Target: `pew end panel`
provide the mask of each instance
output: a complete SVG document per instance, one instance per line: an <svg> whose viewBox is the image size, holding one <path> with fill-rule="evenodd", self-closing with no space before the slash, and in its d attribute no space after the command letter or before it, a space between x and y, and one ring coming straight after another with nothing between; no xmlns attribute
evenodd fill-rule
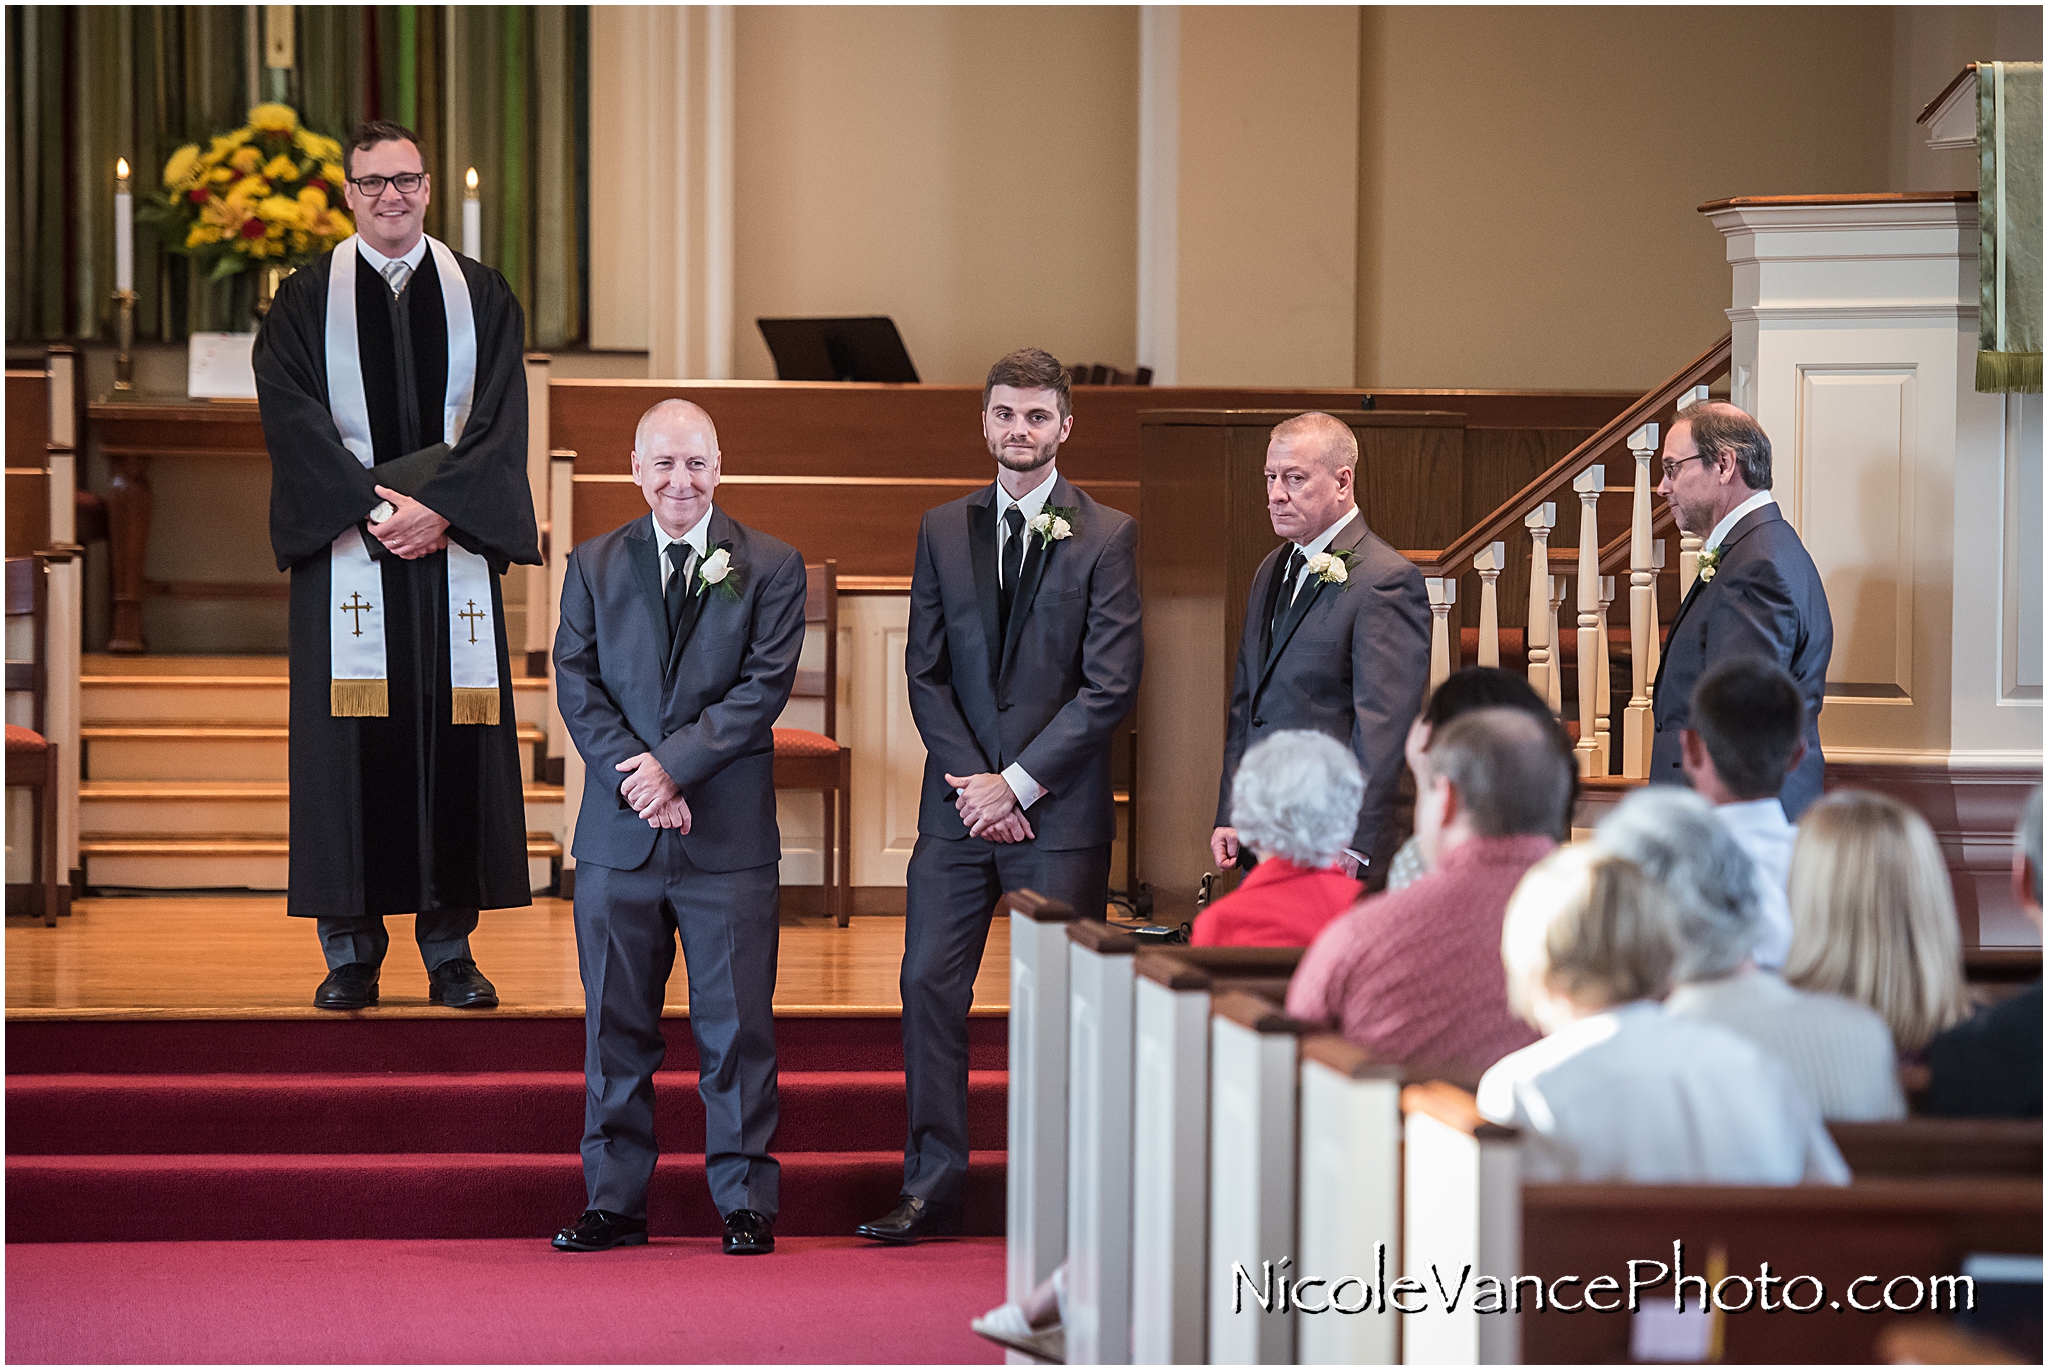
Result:
<svg viewBox="0 0 2048 1370"><path fill-rule="evenodd" d="M1022 1303L1066 1257L1069 968L1065 928L1076 917L1069 906L1026 889L1007 893L1000 907L1010 918L1011 971L1008 1055L1009 1087L1006 1192L1006 1299Z"/></svg>
<svg viewBox="0 0 2048 1370"><path fill-rule="evenodd" d="M1145 950L1138 954L1134 997L1132 1247L1131 1352L1136 1364L1200 1364L1206 1362L1210 991L1206 983L1176 984L1172 957Z"/></svg>
<svg viewBox="0 0 2048 1370"><path fill-rule="evenodd" d="M1508 1364L1522 1360L1521 1320L1511 1312L1478 1314L1470 1285L1483 1274L1508 1285L1522 1270L1519 1133L1483 1120L1469 1092L1442 1081L1405 1086L1400 1093L1404 1135L1402 1273L1415 1287L1405 1302L1429 1311L1403 1315L1402 1359L1405 1364ZM1456 1312L1445 1311L1436 1286L1440 1274L1445 1289L1454 1289L1465 1271L1471 1274Z"/></svg>
<svg viewBox="0 0 2048 1370"><path fill-rule="evenodd" d="M1360 1314L1345 1314L1366 1296L1342 1283L1355 1277L1369 1291L1399 1265L1402 1067L1381 1062L1333 1033L1306 1037L1301 1043L1297 1285L1294 1305L1301 1309L1304 1292L1315 1302L1297 1315L1297 1361L1303 1364L1396 1364L1399 1360L1399 1319L1376 1307ZM1320 1290L1301 1291L1300 1280L1321 1279Z"/></svg>
<svg viewBox="0 0 2048 1370"><path fill-rule="evenodd" d="M1136 938L1099 919L1078 919L1065 924L1069 992L1068 1050L1065 1356L1073 1364L1121 1364L1130 1362L1132 1179L1133 1172L1132 1077Z"/></svg>

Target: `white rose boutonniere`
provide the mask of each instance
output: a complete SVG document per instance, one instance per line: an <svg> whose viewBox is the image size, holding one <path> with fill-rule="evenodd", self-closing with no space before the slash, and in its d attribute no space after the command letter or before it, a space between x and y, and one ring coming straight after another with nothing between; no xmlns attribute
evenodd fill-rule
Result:
<svg viewBox="0 0 2048 1370"><path fill-rule="evenodd" d="M1349 567L1356 558L1356 553L1349 550L1340 550L1333 552L1324 552L1308 559L1305 569L1308 574L1317 577L1318 584L1333 584L1341 586L1348 582Z"/></svg>
<svg viewBox="0 0 2048 1370"><path fill-rule="evenodd" d="M1723 551L1718 547L1700 554L1696 566L1697 580L1702 584L1711 582L1717 571Z"/></svg>
<svg viewBox="0 0 2048 1370"><path fill-rule="evenodd" d="M738 570L733 564L729 545L722 543L703 558L698 570L699 593L707 594L715 590L728 600L740 599L742 580Z"/></svg>
<svg viewBox="0 0 2048 1370"><path fill-rule="evenodd" d="M1029 524L1030 530L1037 533L1046 544L1070 538L1079 513L1076 509L1048 505Z"/></svg>

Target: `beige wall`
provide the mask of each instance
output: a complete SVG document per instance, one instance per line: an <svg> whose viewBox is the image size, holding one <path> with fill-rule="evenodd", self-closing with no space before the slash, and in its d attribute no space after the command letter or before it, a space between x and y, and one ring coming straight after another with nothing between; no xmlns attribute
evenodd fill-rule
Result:
<svg viewBox="0 0 2048 1370"><path fill-rule="evenodd" d="M1900 190L1975 189L1978 177L1976 153L1968 150L1933 151L1926 146L1926 128L1915 123L1920 113L1965 65L1974 61L2040 61L2042 57L2042 12L2040 6L1899 6L1894 12L1894 63L1890 122L1893 135L1890 188Z"/></svg>
<svg viewBox="0 0 2048 1370"><path fill-rule="evenodd" d="M772 379L773 367L754 320L767 315L893 314L923 380L978 383L995 357L1017 345L1041 345L1065 359L1131 366L1135 356L1137 12L1131 8L903 7L761 7L738 10L735 87L735 376Z"/></svg>

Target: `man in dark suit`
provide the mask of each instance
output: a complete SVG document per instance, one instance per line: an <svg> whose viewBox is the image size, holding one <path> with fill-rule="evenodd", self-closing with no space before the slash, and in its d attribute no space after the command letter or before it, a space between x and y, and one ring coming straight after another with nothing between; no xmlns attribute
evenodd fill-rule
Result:
<svg viewBox="0 0 2048 1370"><path fill-rule="evenodd" d="M916 843L907 872L907 915L901 985L909 1132L901 1197L893 1212L858 1229L859 1235L899 1244L957 1230L969 1163L967 1018L994 906L1004 890L1029 887L1094 918L1104 917L1114 816L1107 743L1136 701L1142 654L1134 520L1094 501L1056 473L1055 458L1072 425L1068 375L1057 359L1026 348L995 363L984 387L983 431L998 466L997 483L924 515L916 553L905 663L912 711L927 750Z"/></svg>
<svg viewBox="0 0 2048 1370"><path fill-rule="evenodd" d="M772 1252L780 1165L767 1151L779 1117L772 1007L778 947L777 896L780 843L774 796L772 727L792 690L804 633L805 569L795 548L732 520L712 504L721 458L711 418L694 404L668 399L647 412L637 430L631 470L653 513L583 544L569 555L554 655L560 712L587 768L573 851L578 864L574 916L586 1008L585 1213L553 1239L558 1250L589 1251L647 1241L646 1193L656 1160L652 1079L666 1052L660 1018L679 935L686 961L702 1098L707 1112L706 1169L729 1255Z"/></svg>
<svg viewBox="0 0 2048 1370"><path fill-rule="evenodd" d="M1659 491L1670 503L1681 531L1704 537L1697 578L1671 625L1654 684L1653 706L1655 730L1649 782L1687 785L1682 743L1694 687L1709 664L1745 654L1774 662L1792 677L1805 704L1804 755L1786 777L1778 798L1793 822L1822 792L1824 765L1818 725L1832 645L1832 621L1822 579L1799 537L1773 500L1770 440L1752 417L1727 402L1701 402L1679 411L1665 441Z"/></svg>
<svg viewBox="0 0 2048 1370"><path fill-rule="evenodd" d="M1281 730L1313 729L1352 748L1367 781L1352 840L1338 864L1374 889L1382 888L1398 836L1389 823L1404 761L1404 743L1428 684L1431 618L1422 577L1414 565L1370 531L1356 502L1357 440L1348 425L1328 414L1310 411L1274 427L1264 471L1269 515L1275 533L1287 540L1264 559L1252 582L1236 665L1212 853L1225 869L1239 861L1240 843L1230 823L1233 779L1248 747Z"/></svg>

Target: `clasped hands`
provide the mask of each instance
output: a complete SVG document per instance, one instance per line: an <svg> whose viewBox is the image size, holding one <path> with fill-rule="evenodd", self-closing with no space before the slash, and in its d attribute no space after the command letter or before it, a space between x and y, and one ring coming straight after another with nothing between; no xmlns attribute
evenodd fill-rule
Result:
<svg viewBox="0 0 2048 1370"><path fill-rule="evenodd" d="M965 777L946 774L943 780L958 791L954 804L971 835L1002 843L1011 843L1030 840L1036 835L1018 805L1016 795L1001 774L981 773Z"/></svg>
<svg viewBox="0 0 2048 1370"><path fill-rule="evenodd" d="M377 484L374 491L393 506L395 512L383 521L369 524L369 530L387 550L403 559L417 559L448 547L446 532L450 522L414 498Z"/></svg>
<svg viewBox="0 0 2048 1370"><path fill-rule="evenodd" d="M692 821L690 810L674 781L651 753L644 752L617 764L615 770L629 773L620 785L620 794L639 816L655 828L674 828L687 835Z"/></svg>

